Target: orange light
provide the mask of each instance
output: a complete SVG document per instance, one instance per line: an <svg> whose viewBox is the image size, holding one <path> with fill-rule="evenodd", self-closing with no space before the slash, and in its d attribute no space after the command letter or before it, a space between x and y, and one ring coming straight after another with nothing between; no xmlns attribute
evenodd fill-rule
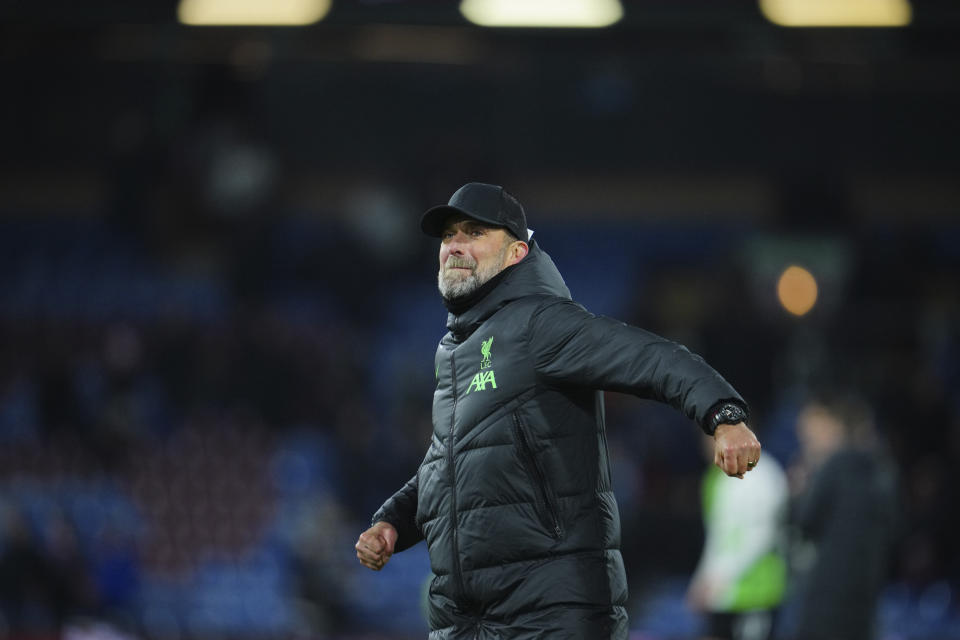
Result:
<svg viewBox="0 0 960 640"><path fill-rule="evenodd" d="M815 278L807 269L796 265L791 265L781 274L777 286L777 295L782 306L790 313L797 316L802 316L808 313L816 303L818 295L818 288Z"/></svg>

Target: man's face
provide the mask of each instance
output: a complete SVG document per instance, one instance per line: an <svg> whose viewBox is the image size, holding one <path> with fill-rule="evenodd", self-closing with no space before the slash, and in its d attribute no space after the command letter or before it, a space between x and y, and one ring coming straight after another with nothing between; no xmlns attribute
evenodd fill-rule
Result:
<svg viewBox="0 0 960 640"><path fill-rule="evenodd" d="M464 217L452 217L444 226L439 255L438 287L442 296L447 299L455 299L472 293L506 267L516 262L510 259L511 238L505 229L487 226L482 223Z"/></svg>
<svg viewBox="0 0 960 640"><path fill-rule="evenodd" d="M803 409L798 417L797 432L798 438L806 454L813 459L823 459L843 445L844 429L843 424L825 408L816 404L812 404Z"/></svg>

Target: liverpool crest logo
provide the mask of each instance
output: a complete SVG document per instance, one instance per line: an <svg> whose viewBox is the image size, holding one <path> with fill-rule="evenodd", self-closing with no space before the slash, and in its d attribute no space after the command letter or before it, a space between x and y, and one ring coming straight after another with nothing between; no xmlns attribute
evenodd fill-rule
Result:
<svg viewBox="0 0 960 640"><path fill-rule="evenodd" d="M480 369L485 369L490 368L492 364L491 359L491 349L494 338L492 336L482 342L481 349L482 359L480 365Z"/></svg>

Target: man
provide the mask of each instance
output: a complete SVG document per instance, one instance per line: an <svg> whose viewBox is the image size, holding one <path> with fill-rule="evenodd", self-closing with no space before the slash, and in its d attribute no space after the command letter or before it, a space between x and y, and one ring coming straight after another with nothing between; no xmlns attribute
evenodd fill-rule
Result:
<svg viewBox="0 0 960 640"><path fill-rule="evenodd" d="M730 481L715 465L708 468L702 481L702 502L705 536L704 548L687 594L688 605L705 615L705 638L712 640L767 640L772 637L776 612L785 595L787 575L786 550L786 524L789 491L786 475L775 458L769 456L742 482ZM714 444L704 436L704 452L712 461Z"/></svg>
<svg viewBox="0 0 960 640"><path fill-rule="evenodd" d="M634 327L593 315L574 302L553 262L530 235L521 203L499 186L471 182L455 192L448 203L426 211L420 227L428 235L440 238L438 286L448 313L447 332L434 357L437 385L433 400L433 440L415 476L383 505L356 544L358 560L371 569L380 570L393 554L426 539L433 576L429 591L431 639L478 638L534 638L619 639L628 637L626 576L620 551L618 508L613 496L606 443L602 389L620 391L671 403L716 437L715 462L729 475L741 477L757 463L761 446L746 425L746 404L736 391L699 358L681 346Z"/></svg>
<svg viewBox="0 0 960 640"><path fill-rule="evenodd" d="M877 599L886 578L889 558L896 537L898 517L898 483L895 468L878 445L871 409L852 394L830 393L808 402L798 416L797 431L802 451L801 465L791 471L797 493L792 515L794 523L814 553L808 567L798 567L800 586L797 638L804 640L869 640L875 637Z"/></svg>

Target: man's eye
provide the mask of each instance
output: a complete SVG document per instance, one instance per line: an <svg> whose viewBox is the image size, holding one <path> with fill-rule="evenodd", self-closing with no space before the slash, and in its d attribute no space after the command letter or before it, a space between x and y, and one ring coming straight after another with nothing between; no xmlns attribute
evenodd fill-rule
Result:
<svg viewBox="0 0 960 640"><path fill-rule="evenodd" d="M480 229L476 229L471 232L471 236L478 237L484 235L485 231L486 230Z"/></svg>

